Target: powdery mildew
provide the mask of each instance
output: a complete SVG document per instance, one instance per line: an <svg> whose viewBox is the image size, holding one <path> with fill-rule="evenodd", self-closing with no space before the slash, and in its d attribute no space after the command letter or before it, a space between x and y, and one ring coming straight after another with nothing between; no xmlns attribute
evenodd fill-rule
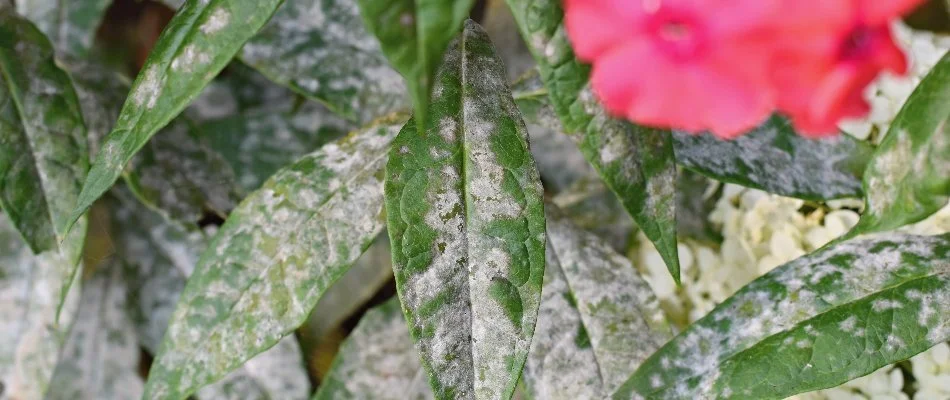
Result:
<svg viewBox="0 0 950 400"><path fill-rule="evenodd" d="M628 259L615 252L602 240L592 234L580 230L548 204L547 225L548 238L546 272L538 326L526 367L524 377L535 398L554 399L604 398L625 380L639 364L670 338L672 334L657 300L648 285L640 278Z"/></svg>
<svg viewBox="0 0 950 400"><path fill-rule="evenodd" d="M80 2L65 0L16 0L16 6L17 12L32 21L50 40L59 53L74 56L84 56L91 49L96 31L103 16L111 1L107 0L93 0Z"/></svg>
<svg viewBox="0 0 950 400"><path fill-rule="evenodd" d="M831 329L844 331L855 337L863 337L868 329L875 328L875 335L882 336L884 352L893 352L902 347L902 343L919 342L924 338L912 336L916 330L923 330L927 339L935 343L947 339L950 316L942 311L950 309L948 290L950 265L950 234L932 237L889 234L852 240L801 258L783 266L753 282L692 326L650 358L615 397L622 397L633 392L648 398L668 399L716 397L732 390L719 379L735 379L733 372L738 369L732 357L776 334L788 335L781 344L808 350L827 333L803 322L848 307L852 303L873 296L866 308L871 315L841 316ZM875 314L887 315L894 312L917 313L918 328L912 329L872 325ZM651 385L648 375L655 373L668 377L660 386ZM933 289L927 291L902 289L904 284L925 284ZM722 377L724 365L729 367L728 375ZM843 376L843 381L858 376ZM835 371L842 375L848 371Z"/></svg>
<svg viewBox="0 0 950 400"><path fill-rule="evenodd" d="M378 173L385 164L389 143L396 132L398 120L386 120L380 124L324 147L276 174L258 191L250 195L232 214L203 255L180 300L146 386L146 398L161 398L181 396L219 378L253 356L272 346L302 323L323 292L345 271L382 228L382 182Z"/></svg>
<svg viewBox="0 0 950 400"><path fill-rule="evenodd" d="M325 103L331 108L355 120L363 122L406 106L406 87L400 75L390 67L381 51L378 40L366 31L355 0L298 0L285 2L265 27L245 44L240 55L241 59L275 81L291 87ZM306 46L307 51L299 51Z"/></svg>
<svg viewBox="0 0 950 400"><path fill-rule="evenodd" d="M536 321L542 275L544 233L540 183L526 144L526 131L506 85L504 69L490 45L486 34L471 21L447 53L434 92L427 131L421 139L412 123L402 131L393 146L393 154L387 172L387 207L394 247L394 265L401 298L415 340L437 396L461 398L501 398L513 391Z"/></svg>

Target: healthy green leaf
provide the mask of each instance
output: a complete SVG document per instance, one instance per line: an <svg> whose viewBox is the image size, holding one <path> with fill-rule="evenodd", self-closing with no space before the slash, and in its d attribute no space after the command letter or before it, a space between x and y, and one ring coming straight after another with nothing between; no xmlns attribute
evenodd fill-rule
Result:
<svg viewBox="0 0 950 400"><path fill-rule="evenodd" d="M381 171L386 162L389 146L403 118L394 116L338 142L324 147L274 175L261 189L253 193L231 214L199 261L182 294L146 384L145 399L182 399L202 386L217 380L255 355L269 348L302 324L325 290L344 273L382 229L383 188Z"/></svg>
<svg viewBox="0 0 950 400"><path fill-rule="evenodd" d="M208 210L224 217L229 212L243 195L231 170L222 156L199 136L199 129L186 117L180 116L163 129L160 135L153 137L133 159L123 175L128 185L141 201L173 218L189 223L197 223ZM129 91L127 83L103 66L89 62L79 63L70 63L69 67L80 98L85 119L90 122L89 139L93 148L98 150L99 143L112 126L120 111L121 103Z"/></svg>
<svg viewBox="0 0 950 400"><path fill-rule="evenodd" d="M139 151L157 131L166 125L185 108L240 49L243 44L264 25L283 0L188 0L178 11L158 40L136 80L111 133L107 136L83 186L72 220L77 219L103 194L113 185L135 153Z"/></svg>
<svg viewBox="0 0 950 400"><path fill-rule="evenodd" d="M743 288L650 357L614 395L615 399L645 398L654 399L781 399L794 394L835 386L872 372L881 367L910 357L950 338L950 234L932 237L890 234L843 242L781 266Z"/></svg>
<svg viewBox="0 0 950 400"><path fill-rule="evenodd" d="M447 53L440 71L430 106L432 113L423 131L417 130L412 119L394 140L386 175L386 207L397 287L412 335L437 398L510 398L518 381L536 323L544 266L544 221L541 183L526 141L528 133L511 97L504 69L484 31L470 20Z"/></svg>
<svg viewBox="0 0 950 400"><path fill-rule="evenodd" d="M314 395L313 400L362 399L397 400L433 399L432 391L426 384L425 374L409 335L409 331L399 307L399 302L394 299L367 312L342 346L318 392Z"/></svg>
<svg viewBox="0 0 950 400"><path fill-rule="evenodd" d="M606 112L598 103L589 85L589 67L581 64L574 56L563 25L563 13L560 0L508 0L509 5L538 64L542 80L550 90L549 96L556 112L563 123L564 132L571 135L587 159L600 174L607 186L618 195L625 207L646 235L656 246L675 280L679 281L679 263L677 249L675 214L675 168L672 142L669 133L635 125L609 117Z"/></svg>
<svg viewBox="0 0 950 400"><path fill-rule="evenodd" d="M0 9L0 118L0 207L36 254L58 249L63 254L65 262L58 265L64 275L59 289L60 301L64 301L79 263L85 237L86 223L84 218L70 234L66 228L71 210L75 207L80 185L85 177L88 166L86 131L78 101L69 76L57 67L50 43L37 28L8 9Z"/></svg>
<svg viewBox="0 0 950 400"><path fill-rule="evenodd" d="M947 53L917 87L893 121L887 134L870 161L865 174L866 208L858 224L850 234L878 232L890 230L923 220L945 206L950 198L950 53Z"/></svg>
<svg viewBox="0 0 950 400"><path fill-rule="evenodd" d="M658 301L650 288L627 259L614 251L596 236L578 229L551 204L546 212L548 241L545 279L537 329L523 377L536 399L602 399L621 384L641 362L673 336Z"/></svg>
<svg viewBox="0 0 950 400"><path fill-rule="evenodd" d="M92 46L96 31L112 0L16 0L17 12L32 21L51 41L58 54L81 58L87 56Z"/></svg>
<svg viewBox="0 0 950 400"><path fill-rule="evenodd" d="M304 155L341 136L352 128L351 124L337 116L319 104L308 102L296 110L284 112L263 111L259 112L245 112L231 117L207 121L199 127L210 146L223 156L234 171L238 181L245 190L256 190L273 173Z"/></svg>
<svg viewBox="0 0 950 400"><path fill-rule="evenodd" d="M128 286L130 312L140 345L155 355L172 314L173 309L185 285L185 280L191 273L207 241L202 233L189 230L181 225L167 220L138 203L125 191L113 190L116 198L110 205L114 213L113 221L117 252L127 266L123 283ZM256 356L215 384L203 388L195 395L198 400L305 399L309 391L309 382L298 345L293 337L286 337L270 349Z"/></svg>
<svg viewBox="0 0 950 400"><path fill-rule="evenodd" d="M112 260L101 266L91 279L84 282L75 322L70 331L45 400L119 400L136 399L141 396L144 383L138 372L140 351L134 328L127 314L127 288L124 282L122 261Z"/></svg>
<svg viewBox="0 0 950 400"><path fill-rule="evenodd" d="M382 51L397 71L405 77L414 107L414 119L419 122L419 129L424 128L427 121L427 111L436 71L442 61L444 52L452 39L457 36L475 0L432 1L428 0L357 0L366 27L380 42Z"/></svg>
<svg viewBox="0 0 950 400"><path fill-rule="evenodd" d="M243 47L239 58L273 80L322 103L335 112L357 122L366 122L406 106L405 84L397 72L388 63L380 48L379 42L368 33L361 19L356 0L288 0L276 13L269 23Z"/></svg>
<svg viewBox="0 0 950 400"><path fill-rule="evenodd" d="M25 245L6 216L0 213L0 328L0 385L4 399L41 399L47 389L79 300L78 279L71 280L72 263L66 261L60 253L52 251L36 255ZM59 292L66 282L73 282L58 319L56 315L60 300Z"/></svg>
<svg viewBox="0 0 950 400"><path fill-rule="evenodd" d="M709 134L695 135L682 132L673 132L677 162L685 167L712 178L785 196L818 201L862 196L861 176L873 150L870 144L843 134L827 139L808 139L797 134L787 119L774 114L768 121L747 134L728 141L719 139Z"/></svg>

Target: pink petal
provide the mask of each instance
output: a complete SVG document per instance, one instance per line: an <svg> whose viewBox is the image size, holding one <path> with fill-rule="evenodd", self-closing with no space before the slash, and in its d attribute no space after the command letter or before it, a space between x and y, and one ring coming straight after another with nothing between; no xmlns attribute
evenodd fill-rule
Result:
<svg viewBox="0 0 950 400"><path fill-rule="evenodd" d="M621 45L636 33L637 19L639 12L632 1L612 0L566 0L565 5L565 21L568 34L575 52L579 59L586 61L592 61L613 47Z"/></svg>
<svg viewBox="0 0 950 400"><path fill-rule="evenodd" d="M910 12L915 8L924 2L924 0L861 0L860 6L862 18L866 24L874 25L886 24Z"/></svg>

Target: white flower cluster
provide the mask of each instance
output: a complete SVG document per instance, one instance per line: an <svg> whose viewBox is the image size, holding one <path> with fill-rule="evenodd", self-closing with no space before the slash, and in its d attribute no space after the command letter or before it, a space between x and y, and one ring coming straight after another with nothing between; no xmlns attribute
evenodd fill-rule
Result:
<svg viewBox="0 0 950 400"><path fill-rule="evenodd" d="M679 246L682 286L677 288L670 277L661 258L652 245L641 233L638 247L634 248L631 255L652 287L673 322L681 328L697 320L749 282L778 266L815 250L846 232L857 223L862 202L855 200L832 201L820 206L808 205L804 202L730 184L726 186L709 220L720 227L724 240L718 248L688 240L683 240ZM872 105L872 114L865 120L844 122L841 129L857 138L879 142L903 104L921 79L950 47L950 37L914 31L899 23L896 28L898 38L910 55L912 70L908 77L884 76L868 89L867 96ZM791 398L801 400L911 400L905 390L903 370L894 366L887 367L838 387L804 394ZM912 372L915 382L912 386L913 400L950 399L950 347L942 344L911 359ZM909 232L928 235L950 232L950 204L926 221L900 229Z"/></svg>

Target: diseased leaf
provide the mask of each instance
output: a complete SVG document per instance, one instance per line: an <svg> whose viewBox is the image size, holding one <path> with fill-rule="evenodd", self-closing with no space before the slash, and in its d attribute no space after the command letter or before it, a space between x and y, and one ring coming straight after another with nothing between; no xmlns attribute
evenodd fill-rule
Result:
<svg viewBox="0 0 950 400"><path fill-rule="evenodd" d="M210 146L223 156L234 171L241 186L246 190L255 190L273 173L304 155L315 150L326 143L341 137L346 132L352 129L352 125L341 118L336 116L319 104L308 102L296 110L284 112L263 111L259 112L246 112L230 117L205 122L200 128Z"/></svg>
<svg viewBox="0 0 950 400"><path fill-rule="evenodd" d="M797 134L787 119L774 114L770 119L754 130L733 140L721 140L709 134L695 135L677 131L673 134L677 162L685 167L712 178L785 196L818 201L862 196L861 176L873 150L870 144L843 134L828 139L808 139Z"/></svg>
<svg viewBox="0 0 950 400"><path fill-rule="evenodd" d="M431 106L432 113L421 134L411 119L394 141L386 175L386 206L397 286L410 329L437 398L510 398L520 375L536 323L544 266L544 221L541 183L526 142L527 132L507 87L505 70L483 30L470 20L447 53L439 74Z"/></svg>
<svg viewBox="0 0 950 400"><path fill-rule="evenodd" d="M30 20L48 37L59 54L74 57L85 57L92 47L96 31L112 0L15 0L18 13Z"/></svg>
<svg viewBox="0 0 950 400"><path fill-rule="evenodd" d="M390 400L413 400L433 398L432 390L426 385L425 373L409 336L409 331L399 307L399 302L393 299L367 312L342 346L335 358L332 367L317 393L313 396L312 400L365 399Z"/></svg>
<svg viewBox="0 0 950 400"><path fill-rule="evenodd" d="M202 386L217 380L255 355L269 348L302 324L325 290L344 273L382 229L383 186L381 169L385 165L388 148L402 118L395 115L336 143L326 146L277 173L259 190L253 193L231 214L199 261L182 294L156 359L151 368L144 399L182 399Z"/></svg>
<svg viewBox="0 0 950 400"><path fill-rule="evenodd" d="M467 18L475 0L434 1L420 0L357 0L367 30L376 36L380 43L382 51L396 70L405 78L413 103L414 120L420 121L418 129L422 129L427 121L429 100L433 86L433 80L448 45L462 28L463 23Z"/></svg>
<svg viewBox="0 0 950 400"><path fill-rule="evenodd" d="M596 236L578 229L553 206L548 204L547 218L548 247L545 280L537 330L525 369L524 379L536 399L603 399L621 384L641 362L673 336L658 301L649 286L639 275L629 260L614 251Z"/></svg>
<svg viewBox="0 0 950 400"><path fill-rule="evenodd" d="M264 25L283 0L189 0L180 8L161 35L132 86L131 93L123 106L114 128L106 138L94 162L80 194L78 204L72 216L73 221L86 212L92 203L108 190L119 177L126 165L157 131L166 125L184 109L231 59L241 46Z"/></svg>
<svg viewBox="0 0 950 400"><path fill-rule="evenodd" d="M198 128L186 117L180 116L163 129L160 135L153 137L133 159L123 175L128 185L141 201L173 218L189 223L197 223L208 210L224 217L229 212L243 195L231 170L222 156L199 136ZM69 68L76 85L79 96L83 100L82 109L86 120L95 121L89 132L90 141L96 150L105 134L112 129L112 125L119 114L122 101L129 92L128 84L117 75L109 72L104 66L89 62L71 63Z"/></svg>
<svg viewBox="0 0 950 400"><path fill-rule="evenodd" d="M721 228L716 226L710 219L710 215L715 211L717 201L722 197L723 185L715 184L704 176L686 169L679 171L677 182L677 231L680 236L711 244L720 244L723 240Z"/></svg>
<svg viewBox="0 0 950 400"><path fill-rule="evenodd" d="M615 195L609 191L598 177L590 177L578 180L570 187L556 195L552 200L574 225L596 235L612 246L615 251L625 254L638 229L632 219L625 211L622 205Z"/></svg>
<svg viewBox="0 0 950 400"><path fill-rule="evenodd" d="M201 232L192 231L179 224L167 220L145 208L125 191L114 191L117 198L112 203L116 247L119 257L127 261L124 284L128 285L130 294L129 311L137 333L139 343L154 355L173 313L173 309L185 285L186 277L190 275L207 241ZM293 337L286 337L272 348L252 358L218 382L199 390L195 397L200 400L240 400L305 399L309 391L309 382L298 345Z"/></svg>
<svg viewBox="0 0 950 400"><path fill-rule="evenodd" d="M36 255L25 245L6 216L0 213L0 328L0 388L4 399L41 399L46 392L79 300L78 277L70 285L63 284L73 276L63 266L71 266L59 252L51 251ZM63 286L71 286L57 321L56 315L60 302L59 292Z"/></svg>
<svg viewBox="0 0 950 400"><path fill-rule="evenodd" d="M391 249L387 235L381 234L359 258L348 271L325 292L312 311L305 328L306 335L312 337L312 342L318 342L360 309L363 305L367 304L380 289L393 278L391 258Z"/></svg>
<svg viewBox="0 0 950 400"><path fill-rule="evenodd" d="M946 53L917 87L893 121L887 134L870 161L864 179L866 195L866 209L857 225L850 234L878 232L890 230L923 220L946 206L950 197L950 53Z"/></svg>
<svg viewBox="0 0 950 400"><path fill-rule="evenodd" d="M643 398L656 399L781 399L794 394L835 386L872 372L884 366L910 357L950 338L950 234L932 237L891 234L857 239L832 246L779 267L743 288L650 357L614 395L615 399Z"/></svg>
<svg viewBox="0 0 950 400"><path fill-rule="evenodd" d="M189 118L200 123L231 117L243 114L282 113L290 112L296 109L302 101L302 97L286 87L274 83L250 67L240 62L233 62L204 88L200 94L185 111Z"/></svg>
<svg viewBox="0 0 950 400"><path fill-rule="evenodd" d="M276 13L269 23L243 47L239 58L273 80L326 105L330 109L351 120L364 123L380 116L406 107L406 87L400 76L388 63L380 48L379 42L368 33L362 22L356 0L288 0Z"/></svg>
<svg viewBox="0 0 950 400"><path fill-rule="evenodd" d="M679 282L679 263L677 249L675 214L675 182L676 174L672 142L668 132L634 125L628 122L611 118L598 103L588 83L590 69L575 58L563 24L563 13L560 0L508 0L523 36L538 63L541 77L546 87L550 89L549 96L556 112L563 123L564 131L572 137L585 157L598 172L608 187L617 195L640 228L655 245L674 279Z"/></svg>
<svg viewBox="0 0 950 400"><path fill-rule="evenodd" d="M144 382L138 373L140 351L134 328L127 314L127 298L128 294L123 275L123 266L120 261L112 260L101 266L91 279L84 282L75 322L70 331L46 397L47 400L121 400L136 399L141 396Z"/></svg>
<svg viewBox="0 0 950 400"><path fill-rule="evenodd" d="M86 222L84 217L72 232L68 233L65 226L76 203L80 185L85 178L88 165L86 130L76 94L68 76L56 66L51 45L41 32L29 22L17 16L9 9L0 9L0 118L0 207L36 254L57 250L62 253L64 259L55 266L62 277L51 281L63 284L59 289L60 302L64 301L79 263L86 232Z"/></svg>

